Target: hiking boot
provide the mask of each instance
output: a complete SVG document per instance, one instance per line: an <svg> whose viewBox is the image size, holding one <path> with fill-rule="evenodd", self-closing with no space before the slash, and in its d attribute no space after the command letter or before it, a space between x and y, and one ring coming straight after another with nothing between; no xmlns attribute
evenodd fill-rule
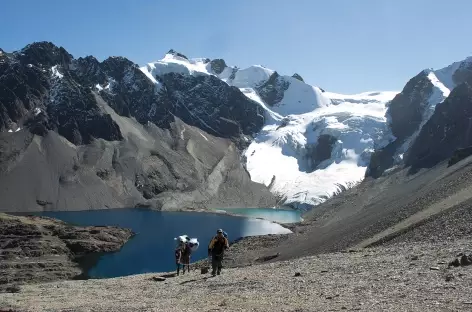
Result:
<svg viewBox="0 0 472 312"><path fill-rule="evenodd" d="M220 275L222 273L219 271L218 270L217 275Z"/></svg>
<svg viewBox="0 0 472 312"><path fill-rule="evenodd" d="M212 276L216 276L216 272L214 271L212 271L211 274Z"/></svg>

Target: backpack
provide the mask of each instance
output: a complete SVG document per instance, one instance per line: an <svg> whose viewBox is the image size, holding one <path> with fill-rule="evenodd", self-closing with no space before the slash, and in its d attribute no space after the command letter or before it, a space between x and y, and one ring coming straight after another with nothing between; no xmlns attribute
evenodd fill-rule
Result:
<svg viewBox="0 0 472 312"><path fill-rule="evenodd" d="M212 251L213 254L221 254L224 252L226 243L224 237L222 238L215 237L216 242L214 243Z"/></svg>

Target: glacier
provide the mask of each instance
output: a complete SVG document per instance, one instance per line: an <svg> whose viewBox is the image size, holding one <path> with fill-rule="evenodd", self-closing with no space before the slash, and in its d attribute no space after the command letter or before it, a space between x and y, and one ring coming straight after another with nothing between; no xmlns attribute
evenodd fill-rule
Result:
<svg viewBox="0 0 472 312"><path fill-rule="evenodd" d="M243 152L247 169L253 181L265 184L275 194L280 198L280 205L305 210L321 203L344 188L352 187L364 178L371 154L375 149L385 146L394 139L389 130L386 114L387 103L399 92L395 91L381 92L370 92L348 95L326 92L318 87L310 85L294 77L281 75L275 71L260 65L254 65L244 69L226 66L218 73L214 71L210 60L202 58L188 59L177 53L167 53L163 59L147 64L139 69L160 88L159 76L172 72L188 75L214 75L229 85L239 88L244 95L258 103L265 111L265 124L260 132L255 135L254 139ZM270 103L264 99L264 94L275 99ZM320 155L321 159L313 161L313 155Z"/></svg>

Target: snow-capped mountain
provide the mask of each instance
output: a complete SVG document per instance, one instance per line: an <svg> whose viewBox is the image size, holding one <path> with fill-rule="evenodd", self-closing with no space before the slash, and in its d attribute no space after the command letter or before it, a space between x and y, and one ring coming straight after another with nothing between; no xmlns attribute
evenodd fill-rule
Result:
<svg viewBox="0 0 472 312"><path fill-rule="evenodd" d="M367 174L374 177L380 176L389 168L405 165L419 167L425 167L432 166L452 155L455 149L469 145L469 122L467 118L469 110L468 106L472 104L467 98L468 91L472 80L472 58L470 57L462 61L454 63L444 68L438 70L428 69L422 71L408 82L402 91L389 103L387 113L388 124L394 137L390 144L379 150L373 155ZM463 129L454 136L450 133L459 131L457 129Z"/></svg>
<svg viewBox="0 0 472 312"><path fill-rule="evenodd" d="M69 142L67 146L49 144L64 153L67 164L51 166L50 176L60 175L58 188L65 186L78 190L85 186L78 177L89 179L112 193L119 192L123 202L131 197L131 203L165 209L191 205L202 207L218 205L275 205L275 195L279 203L305 210L324 201L334 194L359 182L366 176L378 177L394 166L430 166L451 156L455 149L471 145L472 114L468 106L471 102L472 62L470 58L439 70L424 70L409 81L401 92L369 92L353 95L336 94L308 84L297 74L286 76L258 64L242 69L228 65L221 59L189 58L171 49L162 59L141 67L122 57L111 57L101 62L90 56L75 59L66 50L45 42L29 45L14 53L0 52L0 150L6 161L0 160L0 171L10 173L0 177L0 185L15 182L20 190L23 182L11 173L16 165L31 158L22 156L35 141L26 132L45 138L52 131ZM95 206L115 204L116 195L109 195L110 203L104 204L94 194ZM32 157L37 161L49 153ZM88 174L97 170L92 180Z"/></svg>
<svg viewBox="0 0 472 312"><path fill-rule="evenodd" d="M326 92L317 87L306 84L299 75L287 76L279 75L276 71L257 65L243 69L227 66L224 60L211 60L202 58L190 59L181 54L171 50L163 59L148 64L140 69L161 89L160 77L172 72L184 75L203 76L208 75L217 77L231 86L239 88L244 95L258 103L265 113L265 121L264 126L244 152L246 167L254 181L263 183L282 199L283 204L299 208L306 208L319 204L335 193L362 180L372 152L388 144L392 138L386 123L386 103L394 97L397 92L373 92L354 95L344 95Z"/></svg>
<svg viewBox="0 0 472 312"><path fill-rule="evenodd" d="M131 207L150 207L154 209L171 210L186 208L199 209L226 207L270 207L276 204L275 196L263 185L252 181L241 162L241 154L237 146L244 147L263 126L264 118L259 104L247 98L239 90L212 76L187 76L171 73L158 77L166 88L159 89L135 64L123 57L111 57L101 62L90 56L76 59L65 50L49 42L36 42L12 53L2 52L0 56L0 211L73 210Z"/></svg>

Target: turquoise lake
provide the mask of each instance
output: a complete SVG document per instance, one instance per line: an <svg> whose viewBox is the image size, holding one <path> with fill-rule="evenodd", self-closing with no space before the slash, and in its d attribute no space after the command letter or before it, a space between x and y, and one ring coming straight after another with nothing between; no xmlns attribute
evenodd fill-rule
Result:
<svg viewBox="0 0 472 312"><path fill-rule="evenodd" d="M104 225L125 227L133 230L138 234L125 244L119 252L96 255L85 257L81 263L86 273L84 278L106 278L153 272L166 272L175 270L174 257L175 237L185 234L197 238L200 243L200 247L192 256L192 262L206 258L208 244L218 228L222 228L228 233L230 241L247 236L290 233L290 231L280 225L267 220L253 219L257 218L264 218L282 223L299 222L300 214L294 211L267 209L224 209L229 212L243 214L251 218L238 217L222 214L194 212L163 212L144 209L114 209L110 210L75 211L61 212L42 212L33 214L56 218L77 225Z"/></svg>

